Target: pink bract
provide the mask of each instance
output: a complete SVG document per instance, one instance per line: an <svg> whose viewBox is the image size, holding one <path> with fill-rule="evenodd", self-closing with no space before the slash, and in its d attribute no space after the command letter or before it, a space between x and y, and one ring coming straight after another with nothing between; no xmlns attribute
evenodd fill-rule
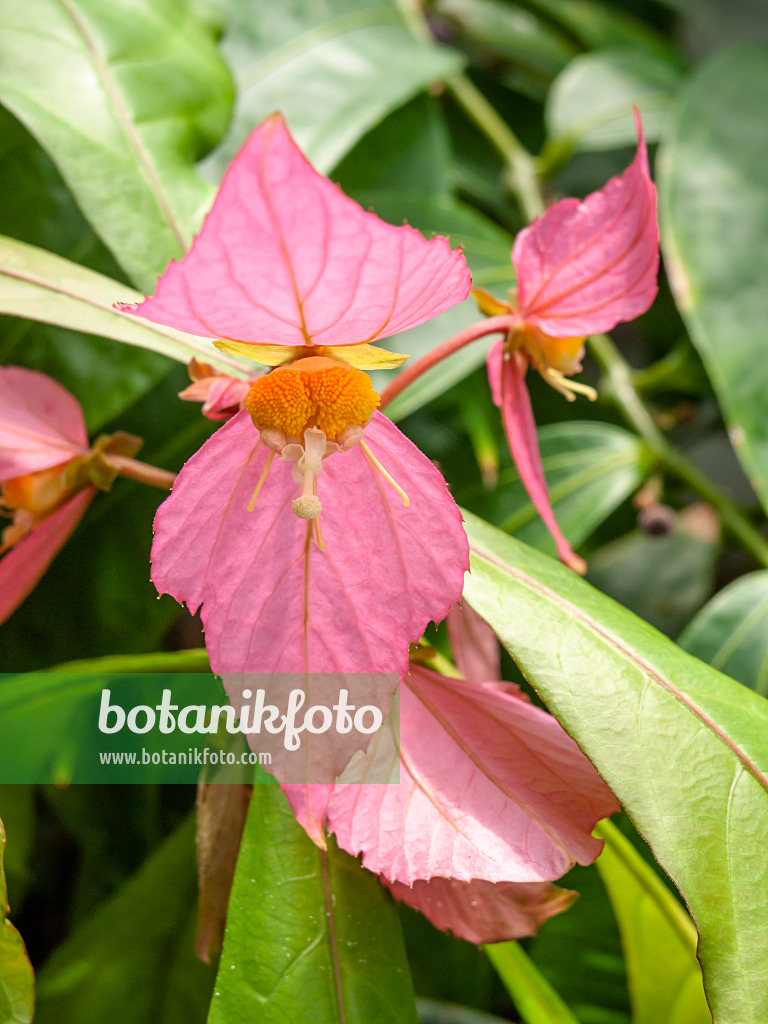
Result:
<svg viewBox="0 0 768 1024"><path fill-rule="evenodd" d="M492 395L500 408L505 435L522 483L532 502L555 542L558 557L575 571L583 574L586 570L586 563L572 549L557 523L550 503L547 485L542 464L532 405L525 380L529 365L524 355L518 351L510 353L508 358L504 358L502 346L499 342L489 352L487 366Z"/></svg>
<svg viewBox="0 0 768 1024"><path fill-rule="evenodd" d="M11 366L0 368L0 482L56 466L88 452L88 438L81 407L72 394L45 374L25 368Z"/></svg>
<svg viewBox="0 0 768 1024"><path fill-rule="evenodd" d="M429 619L442 620L461 591L469 551L459 512L436 468L391 422L376 412L365 432L367 446L408 492L411 506L406 509L357 447L329 457L319 478L325 551L320 551L308 532L312 526L290 514L297 490L289 463L275 459L252 513L246 507L269 454L244 410L219 429L182 469L170 496L156 514L152 577L158 590L186 603L193 612L201 607L211 665L216 673L264 672L403 673L407 668L408 642L419 639Z"/></svg>
<svg viewBox="0 0 768 1024"><path fill-rule="evenodd" d="M460 602L452 607L446 619L446 624L454 661L459 672L468 680L479 683L500 678L500 646L496 635L487 623L466 602Z"/></svg>
<svg viewBox="0 0 768 1024"><path fill-rule="evenodd" d="M400 783L396 785L336 785L327 804L327 823L342 848L355 855L361 852L364 866L385 878L408 885L435 877L493 882L540 882L559 878L575 863L590 864L603 847L590 833L599 819L619 809L615 799L581 751L552 716L531 704L509 686L447 678L415 665L401 689ZM306 809L306 796L298 794Z"/></svg>
<svg viewBox="0 0 768 1024"><path fill-rule="evenodd" d="M314 170L293 141L280 114L274 114L253 132L229 167L214 204L189 254L166 269L152 298L125 310L204 337L296 346L360 344L387 337L424 322L467 297L470 275L460 251L452 251L445 237L426 240L415 228L389 225L362 208Z"/></svg>
<svg viewBox="0 0 768 1024"><path fill-rule="evenodd" d="M565 199L551 206L544 215L518 234L511 254L518 281L517 308L523 320L553 338L579 337L612 329L617 323L633 319L646 311L655 298L658 266L658 237L655 190L649 174L648 160L639 113L635 111L639 147L634 161L626 171L583 200Z"/></svg>
<svg viewBox="0 0 768 1024"><path fill-rule="evenodd" d="M478 944L502 942L533 935L546 920L566 910L577 897L577 893L548 883L492 883L484 881L461 882L447 878L434 878L428 881L419 881L410 887L398 882L382 881L395 898L420 911L439 929L452 932L456 937Z"/></svg>
<svg viewBox="0 0 768 1024"><path fill-rule="evenodd" d="M72 497L63 505L37 526L0 559L0 623L4 622L26 598L39 581L58 552L64 545L84 514L96 491L94 487L86 487Z"/></svg>

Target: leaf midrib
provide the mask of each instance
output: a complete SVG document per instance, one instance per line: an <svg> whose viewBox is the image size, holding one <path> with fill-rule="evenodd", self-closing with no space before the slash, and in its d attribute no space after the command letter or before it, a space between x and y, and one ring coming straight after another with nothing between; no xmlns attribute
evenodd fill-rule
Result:
<svg viewBox="0 0 768 1024"><path fill-rule="evenodd" d="M168 224L182 252L186 251L189 246L189 242L176 218L150 158L126 108L116 84L110 73L109 66L70 0L57 0L60 4L76 28L110 99L118 121L130 148L133 152L164 218Z"/></svg>

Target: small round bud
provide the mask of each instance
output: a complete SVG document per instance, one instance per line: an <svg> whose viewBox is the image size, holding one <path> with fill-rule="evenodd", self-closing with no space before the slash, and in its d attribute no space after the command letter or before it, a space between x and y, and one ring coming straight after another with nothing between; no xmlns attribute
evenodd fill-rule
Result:
<svg viewBox="0 0 768 1024"><path fill-rule="evenodd" d="M313 495L301 495L293 501L291 506L293 513L300 518L310 520L316 518L322 510L322 506L319 498Z"/></svg>

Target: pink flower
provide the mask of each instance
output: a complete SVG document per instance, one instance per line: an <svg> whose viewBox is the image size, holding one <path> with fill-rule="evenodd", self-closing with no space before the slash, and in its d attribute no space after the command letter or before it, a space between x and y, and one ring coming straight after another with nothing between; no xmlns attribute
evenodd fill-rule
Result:
<svg viewBox="0 0 768 1024"><path fill-rule="evenodd" d="M364 369L398 365L404 360L372 343L425 321L467 297L470 280L464 258L441 237L426 241L414 228L390 226L364 210L314 170L294 144L280 115L274 115L253 132L231 165L202 230L186 258L167 267L155 294L130 312L213 339L219 348L277 367L253 383L244 405L183 467L171 496L157 512L152 560L155 586L202 614L212 668L218 673L390 673L383 706L407 665L409 642L418 639L429 619L442 619L460 594L469 552L459 513L437 469L377 410L378 398Z"/></svg>
<svg viewBox="0 0 768 1024"><path fill-rule="evenodd" d="M80 404L65 388L40 372L18 367L0 367L0 511L13 520L0 534L0 623L6 620L33 589L84 514L97 489L108 490L126 463L141 466L130 458L141 447L141 439L122 432L100 436L90 447Z"/></svg>
<svg viewBox="0 0 768 1024"><path fill-rule="evenodd" d="M658 264L658 235L655 191L650 177L639 112L635 111L638 136L638 152L630 168L581 202L568 198L553 205L544 215L518 234L511 254L517 277L517 294L502 302L480 289L474 292L484 314L512 313L517 321L506 339L493 347L487 363L494 401L500 407L506 436L521 479L555 540L560 559L582 573L585 563L572 551L554 519L547 492L525 378L530 364L553 386L571 400L580 392L595 397L592 389L565 379L581 369L584 336L606 331L645 312L655 299Z"/></svg>
<svg viewBox="0 0 768 1024"><path fill-rule="evenodd" d="M493 942L532 934L544 919L566 908L574 897L549 884L576 863L591 863L603 847L590 833L599 819L616 811L619 805L588 760L553 717L533 705L512 684L450 678L413 664L401 687L400 739L383 734L355 769L358 778L375 769L379 778L383 762L399 763L399 783L387 785L284 786L299 820L317 844L324 845L325 824L342 848L361 859L397 897L425 913L437 925L473 942ZM489 628L465 608L451 623L456 661L493 668L494 657ZM482 643L479 654L467 646L466 622Z"/></svg>
<svg viewBox="0 0 768 1024"><path fill-rule="evenodd" d="M179 393L178 397L186 401L202 402L202 414L213 421L223 422L230 418L243 408L248 394L257 375L252 380L245 380L231 376L216 369L208 364L194 358L190 361L188 370L192 383Z"/></svg>
<svg viewBox="0 0 768 1024"><path fill-rule="evenodd" d="M2 530L0 544L0 622L5 621L32 590L80 520L96 491L86 483L81 471L90 452L85 424L79 403L67 390L42 373L17 367L2 367L0 373L0 504L13 521Z"/></svg>

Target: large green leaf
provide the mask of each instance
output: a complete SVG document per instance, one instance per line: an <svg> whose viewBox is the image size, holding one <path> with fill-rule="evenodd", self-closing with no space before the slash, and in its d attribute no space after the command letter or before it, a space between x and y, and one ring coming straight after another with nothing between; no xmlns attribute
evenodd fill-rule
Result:
<svg viewBox="0 0 768 1024"><path fill-rule="evenodd" d="M700 966L696 958L697 933L694 926L682 906L633 846L610 821L605 820L598 825L597 833L606 843L596 864L610 896L621 931L633 1008L633 1024L711 1024L712 1017L704 995Z"/></svg>
<svg viewBox="0 0 768 1024"><path fill-rule="evenodd" d="M33 974L21 936L7 919L7 909L5 875L3 869L3 857L6 839L3 823L0 819L0 1024L31 1024L34 1007L34 987Z"/></svg>
<svg viewBox="0 0 768 1024"><path fill-rule="evenodd" d="M720 591L694 618L679 638L679 642L687 651L764 696L768 696L768 571L758 571L742 577Z"/></svg>
<svg viewBox="0 0 768 1024"><path fill-rule="evenodd" d="M765 326L768 319L768 246L768 186L765 172L768 149L768 122L764 114L768 103L768 51L744 48L720 54L702 67L684 91L668 140L659 155L659 186L662 241L673 292L714 385L737 452L764 506L768 509L768 361L765 357Z"/></svg>
<svg viewBox="0 0 768 1024"><path fill-rule="evenodd" d="M643 443L634 435L618 427L598 422L576 421L549 425L540 429L538 433L543 465L549 488L550 499L558 522L571 544L578 547L616 507L640 486L649 464ZM532 504L514 468L501 471L497 488L485 495L477 489L474 493L473 508L487 519L540 550L555 554L555 544ZM457 493L457 501L466 502L471 497L466 491Z"/></svg>
<svg viewBox="0 0 768 1024"><path fill-rule="evenodd" d="M350 857L332 846L325 853L314 846L298 823L278 786L256 785L253 794L230 901L226 936L208 1024L366 1024L416 1024L415 1002L396 910L376 879Z"/></svg>
<svg viewBox="0 0 768 1024"><path fill-rule="evenodd" d="M649 626L553 561L466 513L472 569L465 586L465 598L492 626L542 698L598 768L685 897L698 929L708 997L718 1024L763 1024L768 1017L768 895L764 868L768 829L768 702L691 657Z"/></svg>
<svg viewBox="0 0 768 1024"><path fill-rule="evenodd" d="M0 237L0 313L23 317L112 339L157 353L186 364L194 356L234 376L246 378L253 366L224 355L206 340L114 309L115 302L141 301L142 296L128 287L53 254L10 238Z"/></svg>
<svg viewBox="0 0 768 1024"><path fill-rule="evenodd" d="M238 95L233 125L225 141L208 162L210 173L218 177L252 128L276 109L281 109L298 143L319 170L326 174L375 123L429 85L459 71L463 62L459 53L416 40L394 0L287 0L279 5L239 0L224 0L231 21L222 47L235 72Z"/></svg>
<svg viewBox="0 0 768 1024"><path fill-rule="evenodd" d="M197 877L195 867L194 818L189 818L121 889L57 949L39 976L36 1024L173 1024L203 1024L209 1001L213 979L211 971L196 958L194 949L197 903Z"/></svg>
<svg viewBox="0 0 768 1024"><path fill-rule="evenodd" d="M3 323L0 333L0 364L12 363L47 372L75 394L81 403L89 430L96 430L147 391L168 369L168 363L153 353L133 347L117 347L94 337L28 320ZM121 276L120 268L88 225L49 157L25 127L5 109L0 108L0 193L14 198L0 206L0 233L75 260L114 278Z"/></svg>
<svg viewBox="0 0 768 1024"><path fill-rule="evenodd" d="M191 0L37 0L1 0L0 13L0 99L30 129L52 156L90 222L137 285L150 289L169 260L184 253L211 198L211 190L194 169L194 162L216 143L226 127L231 105L231 81L208 28L196 17Z"/></svg>
<svg viewBox="0 0 768 1024"><path fill-rule="evenodd" d="M679 83L680 76L673 64L647 50L624 48L603 50L579 56L556 79L548 96L546 108L546 120L550 137L559 144L582 150L609 149L636 144L636 133L632 110L633 103L642 111L645 137L649 141L657 141L665 127L669 110Z"/></svg>

